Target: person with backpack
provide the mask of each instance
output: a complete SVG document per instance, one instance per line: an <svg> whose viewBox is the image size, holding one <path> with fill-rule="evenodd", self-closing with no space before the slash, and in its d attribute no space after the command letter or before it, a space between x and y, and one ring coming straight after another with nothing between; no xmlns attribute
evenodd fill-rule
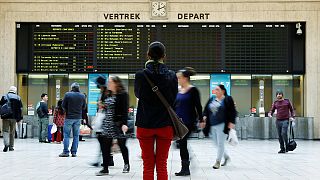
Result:
<svg viewBox="0 0 320 180"><path fill-rule="evenodd" d="M230 161L230 157L228 153L225 148L225 142L229 133L229 130L235 126L235 119L237 115L237 111L236 110L234 101L232 97L227 95L227 91L224 85L220 84L215 87L215 95L217 96L212 96L207 103L204 110L203 115L204 122L200 124L201 128L205 127L206 123L209 123L210 127L210 132L215 143L217 147L217 156L215 164L213 165L213 169L218 169L222 166L226 166L229 161ZM226 160L221 164L222 157Z"/></svg>
<svg viewBox="0 0 320 180"><path fill-rule="evenodd" d="M42 93L41 96L41 101L37 104L36 109L37 114L39 119L38 118L39 126L39 142L42 143L49 143L48 136L48 131L49 117L48 112L49 114L47 102L48 100L48 96L46 93Z"/></svg>
<svg viewBox="0 0 320 180"><path fill-rule="evenodd" d="M16 122L20 122L23 118L22 113L22 107L23 107L20 96L18 95L17 94L17 89L14 85L9 88L9 91L6 95L2 96L0 103L1 107L1 117L3 121L3 133L4 147L3 152L11 151L14 151L14 140L15 136Z"/></svg>

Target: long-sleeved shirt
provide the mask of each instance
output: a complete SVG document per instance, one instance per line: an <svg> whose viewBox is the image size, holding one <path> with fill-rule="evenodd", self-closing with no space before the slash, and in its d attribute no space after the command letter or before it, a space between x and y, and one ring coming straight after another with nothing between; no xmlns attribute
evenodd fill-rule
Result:
<svg viewBox="0 0 320 180"><path fill-rule="evenodd" d="M200 94L197 88L195 87L191 87L188 92L181 94L183 93L178 93L176 98L175 105L175 110L177 114L183 121L186 125L192 125L197 122L197 117L200 122L203 118L202 113L202 108L200 100Z"/></svg>
<svg viewBox="0 0 320 180"><path fill-rule="evenodd" d="M82 111L85 110L86 106L85 96L81 93L79 92L75 92L71 91L66 93L63 100L62 106L66 113L66 119L82 119Z"/></svg>
<svg viewBox="0 0 320 180"><path fill-rule="evenodd" d="M272 105L271 109L269 113L270 114L272 115L277 108L277 114L276 116L277 120L286 120L290 118L291 117L295 117L295 113L293 107L291 103L288 99L285 99L281 100L276 100Z"/></svg>

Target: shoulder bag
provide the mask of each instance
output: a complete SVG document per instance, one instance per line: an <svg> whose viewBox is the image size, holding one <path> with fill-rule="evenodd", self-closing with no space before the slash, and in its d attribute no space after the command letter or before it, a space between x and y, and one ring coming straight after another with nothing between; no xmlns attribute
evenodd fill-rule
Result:
<svg viewBox="0 0 320 180"><path fill-rule="evenodd" d="M289 138L288 142L289 141L287 146L287 150L290 151L294 151L296 149L297 145L297 144L294 139L294 134L292 124L292 122L288 122L290 123L289 127L290 125L290 131Z"/></svg>
<svg viewBox="0 0 320 180"><path fill-rule="evenodd" d="M159 90L157 86L151 81L145 71L143 73L146 79L152 88L152 91L155 92L163 104L166 108L169 114L173 124L174 132L174 140L176 140L183 139L184 137L189 131L185 124L183 122L178 116L172 108Z"/></svg>

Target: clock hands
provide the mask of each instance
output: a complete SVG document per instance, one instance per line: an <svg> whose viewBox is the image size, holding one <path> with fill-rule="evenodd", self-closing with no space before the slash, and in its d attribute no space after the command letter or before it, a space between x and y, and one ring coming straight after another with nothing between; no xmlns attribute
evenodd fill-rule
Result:
<svg viewBox="0 0 320 180"><path fill-rule="evenodd" d="M160 4L157 10L159 10L165 8L167 6L164 6L160 7Z"/></svg>

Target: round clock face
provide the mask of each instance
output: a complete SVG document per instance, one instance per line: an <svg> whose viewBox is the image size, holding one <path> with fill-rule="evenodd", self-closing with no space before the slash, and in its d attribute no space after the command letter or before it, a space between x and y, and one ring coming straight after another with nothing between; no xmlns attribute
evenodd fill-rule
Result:
<svg viewBox="0 0 320 180"><path fill-rule="evenodd" d="M166 7L167 9L166 4L166 2L156 1L151 3L153 4L152 5L151 10L152 16L159 17L165 17L166 15L166 9L167 11Z"/></svg>

